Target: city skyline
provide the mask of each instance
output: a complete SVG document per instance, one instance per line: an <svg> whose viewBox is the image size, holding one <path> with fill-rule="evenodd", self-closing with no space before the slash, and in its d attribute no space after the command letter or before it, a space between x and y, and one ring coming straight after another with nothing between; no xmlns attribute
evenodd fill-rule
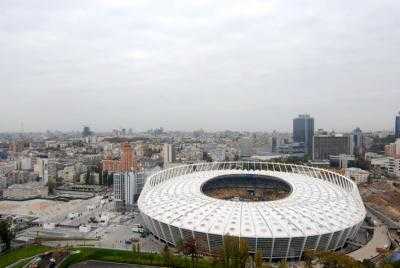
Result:
<svg viewBox="0 0 400 268"><path fill-rule="evenodd" d="M316 121L316 127L349 132L357 126L364 130L393 129L393 117L399 110L400 88L399 62L396 55L400 40L397 15L400 11L400 2L391 0L377 1L349 1L295 3L287 1L271 1L217 2L208 0L195 3L176 2L174 6L164 2L153 5L144 1L63 1L51 2L1 1L0 7L4 12L0 19L0 77L2 82L0 111L3 115L0 125L0 132L20 130L22 122L26 131L44 131L48 129L77 130L88 123L97 132L124 126L138 131L163 126L168 129L183 130L199 129L214 130L284 131L291 129L291 118L302 113L312 114Z"/></svg>
<svg viewBox="0 0 400 268"><path fill-rule="evenodd" d="M156 131L161 130L168 133L175 132L179 132L186 133L190 132L203 131L207 133L215 133L227 131L257 133L268 133L272 134L276 132L284 134L295 133L294 128L293 130L295 120L302 116L310 116L309 114L299 114L297 118L292 118L292 124L289 129L281 130L276 129L272 130L262 129L258 130L240 129L205 129L200 127L191 129L175 129L165 128L162 126L154 127L147 129L134 129L130 127L123 126L117 127L111 127L107 129L96 130L91 128L91 126L87 124L81 126L81 129L50 129L34 131L25 130L22 123L19 130L9 131L0 131L0 134L21 134L53 132L68 133L74 133L81 134L85 138L87 134L86 131L90 131L90 135L102 134L100 135L110 134L120 136L130 136L134 134ZM387 132L391 133L396 137L397 137L399 122L400 115L396 115L394 123L391 128L381 129L361 129L358 125L350 129L345 129L323 128L319 126L315 126L314 131L324 131L328 133L353 133L354 131L367 132ZM312 121L314 122L314 118L311 116Z"/></svg>
<svg viewBox="0 0 400 268"><path fill-rule="evenodd" d="M162 128L166 132L183 132L181 133L195 132L200 130L209 133L215 133L227 131L257 133L268 133L272 134L275 132L285 134L293 133L292 121L294 116L289 120L288 127L287 129L272 129L267 127L263 129L261 128L253 129L237 128L231 129L227 128L209 129L198 127L183 129L178 129L168 128L164 126L155 126L144 129L140 129L127 126L123 126L115 127L111 126L103 129L94 129L92 125L88 125L92 131L92 135L101 134L101 135L112 134L115 130L120 131L123 129L132 129L133 134L143 133ZM315 131L322 130L331 133L331 132L338 133L352 133L355 129L360 128L364 132L389 132L395 135L395 123L392 119L392 124L385 128L362 129L356 124L352 127L335 129L326 124L324 124L326 128L316 125ZM73 133L82 134L82 125L80 129L77 123L77 127L70 129L66 128L54 129L48 128L32 130L19 127L19 128L12 130L4 130L0 129L0 134L21 134L54 132L67 133ZM128 132L125 136L131 136ZM318 123L317 119L315 123Z"/></svg>
<svg viewBox="0 0 400 268"><path fill-rule="evenodd" d="M400 58L400 0L315 1L307 0L199 0L195 1L95 0L68 0L46 1L1 0L0 8L0 267L162 267L191 268L254 267L336 267L381 268L400 267Z"/></svg>

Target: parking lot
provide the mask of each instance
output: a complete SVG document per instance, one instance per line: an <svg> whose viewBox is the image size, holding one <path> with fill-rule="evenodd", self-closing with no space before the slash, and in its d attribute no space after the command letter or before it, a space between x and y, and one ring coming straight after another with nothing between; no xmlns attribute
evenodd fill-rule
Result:
<svg viewBox="0 0 400 268"><path fill-rule="evenodd" d="M42 224L45 223L54 223L56 226L37 226L29 228L17 234L17 239L24 241L32 240L38 237L42 238L44 243L50 246L93 246L114 249L132 250L132 240L135 244L139 244L142 251L151 252L158 252L163 246L163 244L151 236L141 237L140 234L133 232L133 227L142 223L139 212L120 213L115 211L114 204L107 199L98 196L89 200L85 200L79 203L64 202L62 207L56 203L58 211L53 214L54 208L46 201L46 206L41 205L44 209L39 216L37 221ZM87 230L80 230L78 227L82 225L88 227ZM36 206L39 202L33 200L32 204L27 204Z"/></svg>

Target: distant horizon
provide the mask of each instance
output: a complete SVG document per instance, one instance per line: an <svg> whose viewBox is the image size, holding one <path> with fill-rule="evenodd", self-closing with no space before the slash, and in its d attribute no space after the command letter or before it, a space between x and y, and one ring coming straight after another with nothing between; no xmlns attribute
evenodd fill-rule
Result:
<svg viewBox="0 0 400 268"><path fill-rule="evenodd" d="M293 129L287 130L240 130L230 129L212 130L199 128L195 129L180 130L176 129L170 129L163 127L164 132L186 132L188 133L197 131L202 130L208 133L214 133L227 131L238 132L264 133L272 133L275 131L282 134L288 133L292 133ZM39 133L44 135L47 131L51 132L72 133L82 133L82 129L69 129L71 130L65 129L47 129L45 130L36 131L32 131L24 130L23 132L19 131L0 131L0 134L28 134L30 133L35 134ZM322 129L328 132L332 132L333 131L337 133L349 133L353 131L356 127L352 128L354 129L348 130L341 130L321 128L315 128L315 132L320 129ZM367 130L360 128L363 133L376 132L385 132L394 133L394 129L381 129ZM95 133L100 133L102 134L107 133L111 134L115 130L122 130L122 128L118 129L117 128L106 130L96 130L89 126L91 131ZM136 130L132 128L133 134L149 132L148 131L157 129L160 127L155 127L150 129L140 130ZM128 133L129 127L125 128Z"/></svg>
<svg viewBox="0 0 400 268"><path fill-rule="evenodd" d="M199 130L203 130L207 132L221 132L225 131L246 132L258 132L271 133L275 131L282 133L292 133L292 125L293 119L302 114L306 114L314 118L315 124L315 131L322 129L329 132L333 131L339 133L348 133L352 131L358 127L364 132L377 132L381 131L386 132L394 132L395 120L396 116L400 113L394 113L392 120L392 126L390 127L366 129L359 125L355 124L354 127L346 129L335 129L331 127L325 125L325 127L320 127L318 124L319 119L312 114L306 113L298 113L291 118L288 122L290 123L290 128L286 129L261 129L263 128L255 129L209 129L201 127L198 127L186 129L174 129L163 126L152 127L144 129L134 128L136 127L113 127L96 130L96 128L89 124L81 124L81 129L73 128L69 129L65 128L54 129L48 128L49 129L33 130L26 129L25 130L24 124L20 125L20 129L10 130L5 130L0 129L0 133L43 133L49 131L53 132L58 131L66 133L71 132L81 132L84 126L89 126L91 130L97 132L102 133L106 133L111 132L116 129L121 130L124 128L128 131L131 128L134 133L139 133L148 131L154 129L162 128L168 132L191 132ZM21 127L24 128L23 132L21 132Z"/></svg>

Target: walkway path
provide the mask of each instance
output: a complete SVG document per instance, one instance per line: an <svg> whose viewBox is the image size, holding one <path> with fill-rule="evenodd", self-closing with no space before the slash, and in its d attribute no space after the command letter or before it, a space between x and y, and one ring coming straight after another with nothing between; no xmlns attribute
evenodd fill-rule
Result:
<svg viewBox="0 0 400 268"><path fill-rule="evenodd" d="M375 219L376 224L373 235L372 239L364 246L357 250L349 254L348 255L357 260L362 261L365 259L370 259L379 255L379 254L376 249L379 248L387 248L390 244L390 240L388 236L388 230L386 226L379 220Z"/></svg>

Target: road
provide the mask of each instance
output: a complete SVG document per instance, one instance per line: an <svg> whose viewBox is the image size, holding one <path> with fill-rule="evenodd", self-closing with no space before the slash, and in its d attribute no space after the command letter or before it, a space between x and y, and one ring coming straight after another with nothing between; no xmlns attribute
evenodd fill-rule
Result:
<svg viewBox="0 0 400 268"><path fill-rule="evenodd" d="M376 225L374 229L373 237L372 238L366 245L355 251L349 254L348 255L357 260L362 261L365 259L370 259L375 257L379 255L379 254L376 249L379 248L387 248L390 244L390 240L388 236L388 230L386 226L379 220L375 218Z"/></svg>

